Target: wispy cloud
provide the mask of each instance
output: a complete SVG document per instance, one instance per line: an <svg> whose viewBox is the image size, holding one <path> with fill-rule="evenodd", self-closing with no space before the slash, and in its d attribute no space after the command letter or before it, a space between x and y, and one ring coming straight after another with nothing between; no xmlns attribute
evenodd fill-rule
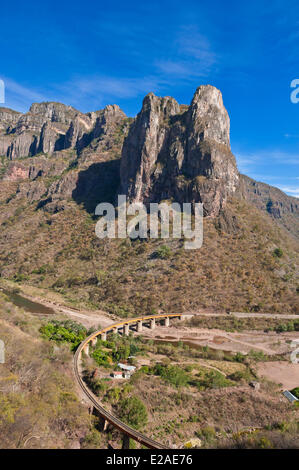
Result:
<svg viewBox="0 0 299 470"><path fill-rule="evenodd" d="M289 195L294 197L299 198L299 186L292 186L278 185L277 187Z"/></svg>
<svg viewBox="0 0 299 470"><path fill-rule="evenodd" d="M210 41L193 26L186 27L182 27L173 42L174 54L164 59L159 58L155 63L160 73L170 76L172 80L181 79L193 80L199 77L203 77L208 75L217 62L217 56L211 45Z"/></svg>
<svg viewBox="0 0 299 470"><path fill-rule="evenodd" d="M63 97L63 101L71 104L80 108L83 102L87 102L96 109L110 103L114 103L121 99L126 99L135 98L141 95L143 96L150 91L157 92L166 83L162 80L154 76L135 78L123 77L125 78L117 78L110 76L103 76L99 75L90 77L77 77L65 84L57 86L58 95Z"/></svg>
<svg viewBox="0 0 299 470"><path fill-rule="evenodd" d="M256 180L261 181L279 188L287 194L295 197L299 197L299 187L295 183L299 178L298 173L299 155L293 152L288 152L279 150L263 150L246 154L244 153L236 153L237 162L240 172L246 174Z"/></svg>
<svg viewBox="0 0 299 470"><path fill-rule="evenodd" d="M88 74L81 74L75 75L68 80L60 83L47 83L45 88L41 92L27 87L8 78L6 80L8 106L25 112L33 101L61 101L84 111L101 108L107 104L142 96L151 91L161 95L167 92L169 87L186 82L197 82L199 77L206 77L217 62L217 57L207 37L201 34L194 26L188 27L182 26L170 40L168 48L163 51L157 52L157 57L153 59L151 66L149 67L150 73L144 75L122 76L118 73L114 74L96 73L92 75ZM155 39L144 38L145 32L136 27L125 38L127 42L131 43L139 34L144 42ZM120 29L118 34L121 38L127 29ZM106 25L105 31L113 26ZM134 48L130 45L131 54Z"/></svg>
<svg viewBox="0 0 299 470"><path fill-rule="evenodd" d="M247 173L251 172L256 164L258 163L259 159L259 155L255 154L256 153L250 154L244 154L237 152L235 153L239 171L242 173Z"/></svg>
<svg viewBox="0 0 299 470"><path fill-rule="evenodd" d="M278 163L282 165L299 165L299 153L288 152L275 149L273 150L263 150L250 153L236 153L236 157L240 167L240 169L248 169L249 165L251 167L260 163L268 162L269 164L272 162Z"/></svg>
<svg viewBox="0 0 299 470"><path fill-rule="evenodd" d="M24 86L9 78L5 77L2 79L4 80L6 96L7 103L11 108L22 111L24 112L28 110L28 103L46 101L46 95L37 91L34 89Z"/></svg>
<svg viewBox="0 0 299 470"><path fill-rule="evenodd" d="M41 93L32 89L28 88L9 79L5 79L7 103L4 105L23 112L27 111L32 102L51 101L60 101L78 108L85 111L94 109L99 109L107 104L117 102L118 99L127 99L136 97L140 95L144 95L151 91L155 92L164 85L164 81L154 76L150 76L146 78L117 78L110 76L94 75L96 76L75 77L66 83L48 84L47 88ZM88 103L88 109L83 109L84 103Z"/></svg>
<svg viewBox="0 0 299 470"><path fill-rule="evenodd" d="M288 139L299 139L299 134L284 134L284 137Z"/></svg>
<svg viewBox="0 0 299 470"><path fill-rule="evenodd" d="M178 53L197 60L204 64L206 68L208 68L215 64L217 56L213 50L210 42L207 37L203 35L194 27L184 27L179 37L178 42Z"/></svg>

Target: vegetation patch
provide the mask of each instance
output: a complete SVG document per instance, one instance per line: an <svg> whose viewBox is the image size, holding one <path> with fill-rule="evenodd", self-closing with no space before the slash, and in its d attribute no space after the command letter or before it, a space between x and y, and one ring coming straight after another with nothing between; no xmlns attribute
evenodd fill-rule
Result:
<svg viewBox="0 0 299 470"><path fill-rule="evenodd" d="M85 339L88 334L86 328L82 325L72 321L72 320L59 321L57 320L51 320L50 322L40 328L40 332L44 338L54 341L59 342L66 343L70 343L71 347L71 350L75 350L81 342Z"/></svg>

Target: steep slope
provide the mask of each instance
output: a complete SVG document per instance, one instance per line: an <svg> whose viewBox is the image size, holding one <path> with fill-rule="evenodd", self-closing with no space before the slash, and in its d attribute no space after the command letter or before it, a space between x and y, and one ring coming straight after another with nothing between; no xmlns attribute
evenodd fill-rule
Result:
<svg viewBox="0 0 299 470"><path fill-rule="evenodd" d="M238 183L238 174L235 159L231 152L229 137L230 126L227 112L223 105L222 96L219 90L210 86L202 86L197 89L189 107L181 107L172 97L160 98L151 93L144 99L142 108L130 130L123 147L121 166L121 192L128 195L131 201L155 202L165 199L173 199L178 202L203 202L205 215L216 216L224 205L229 195L234 193Z"/></svg>
<svg viewBox="0 0 299 470"><path fill-rule="evenodd" d="M0 448L30 448L79 448L82 441L89 432L90 426L90 418L87 408L82 405L74 392L75 382L72 372L72 355L67 344L58 346L42 339L38 331L42 323L39 319L17 308L7 301L4 295L0 291L0 336L5 345L5 363L0 366L0 425L1 439Z"/></svg>
<svg viewBox="0 0 299 470"><path fill-rule="evenodd" d="M85 115L67 107L50 104L34 105L28 116L1 110L2 128L21 128L24 121L43 140L43 126L57 126L64 131L64 149L49 152L12 160L9 154L2 156L0 169L2 176L0 184L0 272L3 277L59 291L74 303L107 310L123 315L132 315L156 309L168 311L204 308L283 312L298 312L298 243L295 237L298 229L298 202L274 188L239 175L229 144L229 119L219 91L208 85L197 90L190 106L181 106L172 97L160 98L150 94L145 97L141 111L135 119L127 118L117 105L108 106L103 110ZM183 250L183 240L99 240L95 235L94 209L100 201L115 202L117 193L127 194L130 200L149 202L171 199L181 202L203 201L205 212L203 247L199 250ZM32 114L43 117L32 121Z"/></svg>
<svg viewBox="0 0 299 470"><path fill-rule="evenodd" d="M239 190L241 197L259 209L270 214L279 225L283 226L290 232L298 238L299 236L299 199L287 195L277 188L271 186L261 182L258 182L245 175L240 175L240 183Z"/></svg>

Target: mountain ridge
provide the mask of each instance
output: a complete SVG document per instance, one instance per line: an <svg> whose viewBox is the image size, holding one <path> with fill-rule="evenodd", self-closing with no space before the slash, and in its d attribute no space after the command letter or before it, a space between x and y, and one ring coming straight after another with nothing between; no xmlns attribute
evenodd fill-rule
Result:
<svg viewBox="0 0 299 470"><path fill-rule="evenodd" d="M299 233L299 202L294 198L265 183L260 183L239 174L235 159L230 148L230 128L229 117L223 103L221 92L209 84L197 88L190 106L180 104L172 97L158 97L152 93L145 96L140 113L134 118L127 117L118 105L107 105L104 109L92 112L82 113L71 106L56 102L33 103L27 113L20 113L4 107L0 108L0 176L5 180L19 182L18 193L27 196L30 203L43 198L43 207L54 211L59 209L60 201L74 197L84 202L89 211L94 210L99 189L98 181L106 180L105 171L111 176L114 194L120 191L128 196L129 200L139 200L146 203L166 199L173 199L179 202L204 202L204 215L218 216L230 195L235 193L269 214L296 237ZM61 179L59 185L56 180L47 188L38 178L42 177ZM109 194L108 201L115 202L113 195Z"/></svg>
<svg viewBox="0 0 299 470"><path fill-rule="evenodd" d="M180 105L171 97L161 98L151 94L146 96L141 110L137 118L128 118L116 104L89 115L66 115L66 107L57 109L34 106L35 111L40 110L47 115L22 118L17 137L13 132L10 138L32 138L32 127L37 126L36 140L54 151L11 159L6 153L0 160L0 273L3 278L60 292L66 299L79 307L99 308L123 317L154 311L185 311L206 308L217 310L285 312L298 313L298 263L299 201L272 187L239 174L229 141L229 121L218 90L209 87L197 89L192 106ZM115 203L119 191L124 191L130 201L138 200L146 204L163 200L186 202L203 202L205 210L203 247L198 250L183 250L183 240L99 240L95 234L95 206L101 202ZM64 145L53 127L64 133ZM64 148L54 150L57 139Z"/></svg>

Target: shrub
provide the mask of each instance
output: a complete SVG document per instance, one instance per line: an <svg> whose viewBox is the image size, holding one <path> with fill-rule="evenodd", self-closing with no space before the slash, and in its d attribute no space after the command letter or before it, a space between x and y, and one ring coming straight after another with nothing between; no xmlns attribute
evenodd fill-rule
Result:
<svg viewBox="0 0 299 470"><path fill-rule="evenodd" d="M96 349L96 350L92 352L91 356L96 362L99 366L105 366L110 365L112 361L107 352L103 351L99 349Z"/></svg>
<svg viewBox="0 0 299 470"><path fill-rule="evenodd" d="M119 401L121 394L121 390L119 387L116 387L109 389L105 396L109 401L115 404L116 403Z"/></svg>
<svg viewBox="0 0 299 470"><path fill-rule="evenodd" d="M204 438L207 442L211 442L216 437L216 433L214 428L212 426L208 426L206 427L201 429L195 434L200 438Z"/></svg>
<svg viewBox="0 0 299 470"><path fill-rule="evenodd" d="M164 259L168 259L171 255L172 253L170 247L166 245L162 245L156 250L155 255L157 258Z"/></svg>
<svg viewBox="0 0 299 470"><path fill-rule="evenodd" d="M273 252L273 256L278 257L276 258L281 258L283 256L283 252L281 248L276 248Z"/></svg>
<svg viewBox="0 0 299 470"><path fill-rule="evenodd" d="M153 373L162 377L163 379L176 387L185 386L188 384L189 380L189 375L183 370L177 366L166 366L161 364L157 364L153 369Z"/></svg>
<svg viewBox="0 0 299 470"><path fill-rule="evenodd" d="M240 363L244 363L246 359L246 356L240 352L237 352L233 358L233 360Z"/></svg>
<svg viewBox="0 0 299 470"><path fill-rule="evenodd" d="M139 429L147 424L148 420L147 409L143 402L136 396L126 398L120 402L119 407L120 405L120 415L121 419L134 428Z"/></svg>
<svg viewBox="0 0 299 470"><path fill-rule="evenodd" d="M71 349L75 350L80 343L84 340L87 334L86 328L82 325L77 323L70 320L63 321L52 320L48 324L44 325L40 328L40 332L44 338L58 342L62 342L71 343Z"/></svg>
<svg viewBox="0 0 299 470"><path fill-rule="evenodd" d="M292 394L299 399L299 387L297 387L292 390L291 391Z"/></svg>
<svg viewBox="0 0 299 470"><path fill-rule="evenodd" d="M291 321L285 324L283 323L278 325L275 329L276 332L278 333L290 331L299 331L299 321L295 320L296 321Z"/></svg>
<svg viewBox="0 0 299 470"><path fill-rule="evenodd" d="M229 386L234 385L232 381L227 379L226 377L219 372L214 370L210 372L209 372L202 378L196 382L197 387L201 390L201 389L212 388L221 388Z"/></svg>

